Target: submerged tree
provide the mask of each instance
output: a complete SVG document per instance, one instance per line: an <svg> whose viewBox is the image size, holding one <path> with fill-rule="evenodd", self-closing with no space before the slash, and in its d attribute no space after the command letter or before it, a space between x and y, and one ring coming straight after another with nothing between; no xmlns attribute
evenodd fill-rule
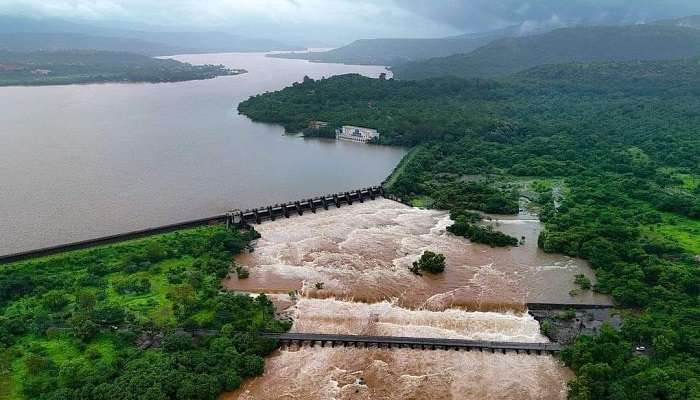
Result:
<svg viewBox="0 0 700 400"><path fill-rule="evenodd" d="M413 263L411 270L413 273L420 275L420 271L424 271L435 274L444 272L445 267L445 256L442 254L436 253L429 251L425 251L419 259Z"/></svg>

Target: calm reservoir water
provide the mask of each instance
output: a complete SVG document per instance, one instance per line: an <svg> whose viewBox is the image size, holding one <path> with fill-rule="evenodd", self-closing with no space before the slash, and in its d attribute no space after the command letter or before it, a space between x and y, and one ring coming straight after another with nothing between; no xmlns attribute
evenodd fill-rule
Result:
<svg viewBox="0 0 700 400"><path fill-rule="evenodd" d="M282 127L255 123L237 113L237 104L252 95L283 88L307 75L314 78L347 73L358 73L375 77L385 70L381 67L310 63L305 61L268 58L261 54L211 54L177 56L180 60L198 64L212 63L247 69L247 74L202 81L162 84L110 84L0 88L0 254L4 254L218 214L234 208L244 208L377 184L387 176L404 154L404 149L363 145L345 142L310 140L284 136Z"/></svg>

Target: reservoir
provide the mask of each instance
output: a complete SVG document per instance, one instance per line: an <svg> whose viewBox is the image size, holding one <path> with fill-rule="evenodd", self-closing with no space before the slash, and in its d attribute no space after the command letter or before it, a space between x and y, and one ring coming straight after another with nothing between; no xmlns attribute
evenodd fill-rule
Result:
<svg viewBox="0 0 700 400"><path fill-rule="evenodd" d="M352 72L374 77L385 71L383 67L312 63L304 61L269 58L260 53L230 53L176 56L179 60L196 64L218 64L249 70L247 74L222 77L211 80L161 84L106 84L0 88L0 255L215 215L236 208L245 208L378 184L388 175L405 153L404 149L286 136L280 126L255 123L236 111L238 103L253 95L280 89L308 76L316 79Z"/></svg>

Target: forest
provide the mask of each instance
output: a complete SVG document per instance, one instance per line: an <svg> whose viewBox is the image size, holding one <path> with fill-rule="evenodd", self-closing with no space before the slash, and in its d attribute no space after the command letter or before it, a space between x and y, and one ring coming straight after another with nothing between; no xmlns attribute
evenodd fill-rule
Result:
<svg viewBox="0 0 700 400"><path fill-rule="evenodd" d="M479 234L470 229L473 220L467 210L515 213L522 181L538 188L531 199L545 225L538 244L544 251L562 253L587 259L597 272L595 290L611 295L625 317L621 330L606 328L597 337L583 337L563 352L562 358L577 374L569 384L571 400L609 399L700 399L700 251L697 237L700 227L700 59L670 61L617 61L543 66L495 80L445 77L416 81L378 80L352 75L300 82L282 91L255 96L240 105L240 111L255 120L283 124L290 133L303 129L310 120L325 120L333 126L348 124L377 128L382 134L380 143L412 147L387 183L387 189L399 196L433 207L447 209L462 221L454 229L463 234ZM638 355L634 349L641 344L650 350Z"/></svg>
<svg viewBox="0 0 700 400"><path fill-rule="evenodd" d="M232 255L243 250L259 235L253 230L228 230L222 226L208 226L159 235L147 238L5 265L0 271L0 399L58 400L63 399L125 400L216 399L221 392L236 389L244 378L262 374L265 356L276 347L275 343L258 335L260 331L279 332L289 329L288 324L275 320L273 305L263 294L255 298L220 290L220 281L228 275Z"/></svg>
<svg viewBox="0 0 700 400"><path fill-rule="evenodd" d="M673 26L650 24L637 24L622 26L585 26L562 28L536 35L509 37L494 41L465 54L455 53L449 56L404 63L391 67L397 79L423 79L450 75L465 78L484 78L504 76L542 65L559 64L578 62L638 60L668 60L694 57L700 54L700 30L689 26Z"/></svg>
<svg viewBox="0 0 700 400"><path fill-rule="evenodd" d="M87 83L126 82L146 82L151 83L211 79L219 76L236 74L244 71L239 70L230 70L221 65L193 65L170 59L160 59L138 54L119 52L87 50L70 50L23 52L0 50L0 86L27 85L37 86L42 85L57 85Z"/></svg>

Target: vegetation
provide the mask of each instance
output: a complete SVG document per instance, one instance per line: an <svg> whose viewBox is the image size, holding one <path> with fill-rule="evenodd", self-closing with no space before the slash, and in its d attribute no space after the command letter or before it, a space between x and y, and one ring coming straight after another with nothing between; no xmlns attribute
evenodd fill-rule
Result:
<svg viewBox="0 0 700 400"><path fill-rule="evenodd" d="M444 272L445 266L445 256L442 254L435 253L431 251L425 251L417 261L413 262L411 269L413 273L420 275L420 271L423 271L435 274Z"/></svg>
<svg viewBox="0 0 700 400"><path fill-rule="evenodd" d="M579 286L582 290L589 290L592 288L592 284L590 279L584 275L582 274L577 274L575 277L574 283Z"/></svg>
<svg viewBox="0 0 700 400"><path fill-rule="evenodd" d="M467 78L480 77L494 77L507 75L542 65L578 62L632 60L662 60L695 57L700 55L700 30L679 26L649 25L630 25L624 26L563 28L539 35L500 39L467 54L460 54L399 65L393 68L394 76L399 79L423 79L449 75Z"/></svg>
<svg viewBox="0 0 700 400"><path fill-rule="evenodd" d="M586 275L582 274L578 274L574 279L574 283L583 290L590 290L592 286L591 281Z"/></svg>
<svg viewBox="0 0 700 400"><path fill-rule="evenodd" d="M700 269L696 258L698 238L693 236L700 219L700 191L697 184L700 166L700 59L674 61L627 61L543 66L495 81L443 78L420 81L373 80L353 75L300 83L279 92L254 97L241 105L241 111L257 120L282 123L288 128L305 125L312 119L369 126L380 129L383 143L414 146L388 182L388 190L404 199L415 199L449 209L453 216L463 216L465 225L475 223L464 210L500 208L516 212L518 185L524 179L537 182L532 200L546 226L538 241L543 250L587 259L596 270L596 290L611 295L620 307L629 309L620 331L607 327L596 337L584 337L563 352L562 358L578 374L570 384L571 399L687 399L700 397ZM634 346L641 344L651 350L642 355L634 355ZM555 180L557 185L540 183Z"/></svg>
<svg viewBox="0 0 700 400"><path fill-rule="evenodd" d="M0 399L216 399L220 392L236 388L243 378L262 374L264 356L274 348L274 343L257 335L261 331L283 331L289 327L274 319L274 308L264 294L256 298L219 291L220 281L228 272L233 254L243 249L258 234L253 231L229 231L220 225L176 232L133 241L5 265L0 271Z"/></svg>
<svg viewBox="0 0 700 400"><path fill-rule="evenodd" d="M518 246L518 239L493 229L492 226L481 226L477 224L469 222L464 216L459 216L452 225L447 228L448 231L456 235L468 238L473 242L487 244L492 247Z"/></svg>
<svg viewBox="0 0 700 400"><path fill-rule="evenodd" d="M306 137L328 138L335 139L336 137L336 133L334 127L321 127L317 129L307 128L302 131L305 138Z"/></svg>
<svg viewBox="0 0 700 400"><path fill-rule="evenodd" d="M230 70L221 65L212 65L196 66L170 59L159 59L137 54L117 52L82 50L19 52L0 50L0 86L21 85L57 85L81 83L124 82L174 82L191 80L208 79L223 75L229 75L243 72Z"/></svg>

